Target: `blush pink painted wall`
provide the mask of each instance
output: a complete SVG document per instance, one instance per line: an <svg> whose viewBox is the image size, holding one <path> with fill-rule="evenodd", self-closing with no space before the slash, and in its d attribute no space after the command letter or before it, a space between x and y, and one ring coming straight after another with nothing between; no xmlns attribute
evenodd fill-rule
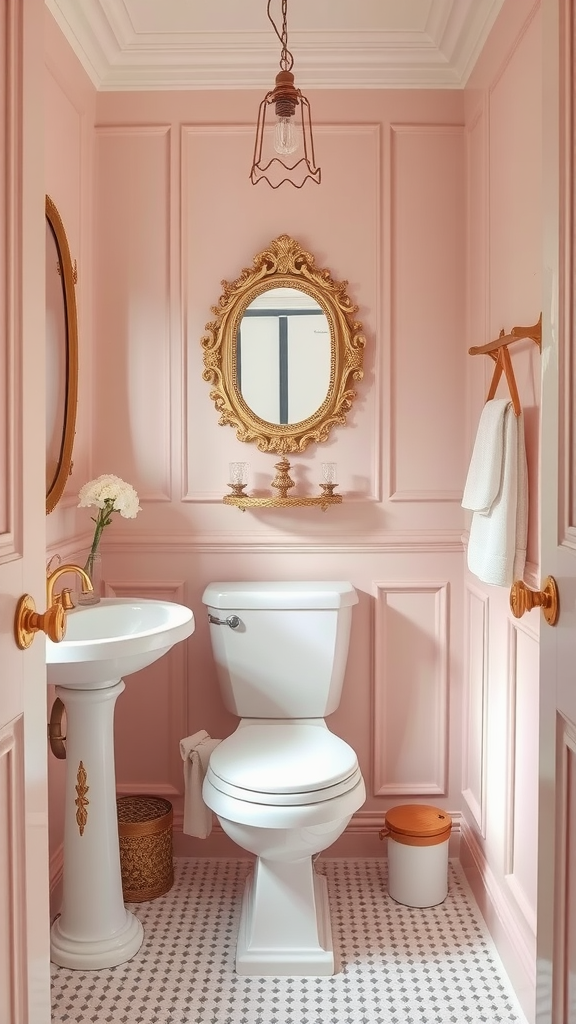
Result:
<svg viewBox="0 0 576 1024"><path fill-rule="evenodd" d="M463 811L461 857L529 1020L534 1020L536 909L539 663L539 617L536 611L514 620L506 589L486 586L467 573L464 588L466 634L464 680ZM467 344L479 346L516 326L536 323L542 309L541 272L543 254L541 158L542 35L540 5L531 0L505 4L470 80L465 94L468 195L468 283ZM539 590L539 457L540 353L534 344L523 340L509 349L524 413L529 477L529 527L527 583ZM468 360L467 375L469 397L467 427L470 448L494 367L490 358L477 356ZM497 395L507 394L503 385Z"/></svg>
<svg viewBox="0 0 576 1024"><path fill-rule="evenodd" d="M143 509L135 522L116 521L105 535L103 550L107 594L168 597L193 607L197 632L155 666L129 679L117 708L116 753L119 790L164 794L175 804L176 851L207 856L231 851L218 829L205 843L182 837L182 768L177 741L200 727L222 737L235 727L218 694L201 594L207 582L218 579L349 578L359 591L342 704L328 724L356 748L367 783L368 799L333 852L381 856L378 832L386 809L394 803L426 800L447 808L467 837L466 855L498 882L504 908L513 902L506 942L516 927L521 938L524 976L529 975L533 865L509 806L527 818L531 800L535 625L512 623L506 611L507 594L464 579L462 486L490 369L466 349L539 314L539 187L536 161L525 158L538 147L538 20L526 1L506 4L467 92L325 91L311 95L323 185L275 192L248 183L256 93L93 93L77 67L67 80L55 72L66 47L48 14L48 101L47 178L76 200L63 214L78 231L86 271L79 297L83 324L79 426L74 471L65 500L49 520L50 549L80 559L90 536L89 513L75 511L77 489L100 472L116 472L137 487ZM315 491L323 459L337 460L344 504L338 509L242 513L222 505L229 460L250 461L252 486L268 488L275 459L239 442L231 428L220 426L202 374L201 338L224 279L233 279L271 239L284 231L298 239L336 279L346 279L367 336L365 374L346 426L293 460L293 475L303 493ZM530 572L537 562L537 359L521 347L514 363L527 418L532 500ZM51 762L54 875L56 879L61 767ZM502 790L503 765L511 755L515 771Z"/></svg>
<svg viewBox="0 0 576 1024"><path fill-rule="evenodd" d="M370 793L340 849L381 854L378 834L386 807L399 800L430 799L458 813L460 782L460 710L462 531L461 489L464 471L464 311L465 200L463 96L455 93L319 93L312 98L323 186L277 192L248 183L257 95L237 93L99 94L95 138L95 226L94 408L114 411L98 419L93 438L93 472L116 472L136 486L144 509L135 522L114 524L104 544L105 576L110 593L161 593L191 604L198 623L193 639L141 679L128 680L117 717L117 768L122 791L151 790L169 795L181 822L182 769L177 740L200 728L224 737L236 723L223 709L215 677L201 595L207 582L218 579L349 578L359 591L343 702L329 724L357 749ZM283 231L293 236L338 280L346 279L367 337L365 374L346 427L335 430L325 446L313 446L291 460L299 490L316 490L322 459L337 460L344 505L325 514L303 509L242 514L222 504L230 460L249 460L252 486L268 488L276 458L238 441L231 427L221 427L202 374L201 338L224 279L233 280L260 250ZM202 855L227 849L218 830L209 841L178 840L179 850Z"/></svg>
<svg viewBox="0 0 576 1024"><path fill-rule="evenodd" d="M197 618L196 634L155 666L128 681L117 716L116 755L120 791L165 793L174 803L178 830L182 813L182 770L177 741L199 727L226 736L236 724L223 708L216 683L201 592L214 579L349 578L359 591L343 700L329 725L356 747L367 782L369 797L339 849L381 855L377 834L386 808L397 801L430 799L458 814L460 784L462 513L459 502L464 470L464 143L462 94L447 92L328 92L312 96L323 185L275 193L248 183L256 94L214 93L107 94L95 95L56 74L64 44L53 24L47 34L49 90L47 177L56 183L74 168L72 221L88 240L86 292L79 294L80 315L89 321L82 349L79 433L68 496L49 522L52 550L81 559L90 534L90 514L76 512L76 494L83 481L101 472L115 472L136 486L144 509L135 522L117 521L106 534L103 549L107 593L166 597L191 604ZM303 491L316 489L322 459L336 459L345 504L325 514L312 510L244 515L221 504L230 459L249 460L255 484L268 487L275 459L239 442L231 429L220 426L203 377L200 339L224 278L234 278L271 239L283 231L295 236L337 280L346 279L367 336L365 374L346 427L334 430L329 442L294 459L294 476ZM61 767L52 761L53 851L57 866ZM207 843L177 838L178 849L203 855L226 849L218 830Z"/></svg>

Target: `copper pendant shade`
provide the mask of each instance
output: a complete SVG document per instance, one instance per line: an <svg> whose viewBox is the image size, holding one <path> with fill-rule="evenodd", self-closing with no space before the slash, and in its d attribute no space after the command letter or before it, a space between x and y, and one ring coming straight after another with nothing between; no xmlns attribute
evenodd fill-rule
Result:
<svg viewBox="0 0 576 1024"><path fill-rule="evenodd" d="M270 13L272 0L267 0L267 15L281 44L280 70L276 77L274 88L266 94L259 107L255 144L250 179L254 185L263 179L274 189L287 182L300 189L308 179L321 183L321 169L315 165L315 160L310 105L307 99L296 86L292 69L294 61L287 45L287 0L281 0L282 10L282 28L280 32ZM275 121L269 110L274 107ZM294 162L288 161L287 157L293 157Z"/></svg>

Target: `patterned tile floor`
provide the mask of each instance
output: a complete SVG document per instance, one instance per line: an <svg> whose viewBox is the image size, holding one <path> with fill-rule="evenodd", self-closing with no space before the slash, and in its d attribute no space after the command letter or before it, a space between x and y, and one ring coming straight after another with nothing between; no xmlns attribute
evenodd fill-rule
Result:
<svg viewBox="0 0 576 1024"><path fill-rule="evenodd" d="M144 924L145 940L138 954L124 966L96 971L73 971L52 965L53 1024L272 1024L504 1024L526 1024L477 907L457 862L450 864L449 896L441 906L422 910L402 906L391 900L386 891L386 861L321 859L317 867L327 875L331 899L335 948L340 959L339 972L331 978L246 978L234 974L235 942L244 880L249 867L247 861L198 859L176 861L176 881L171 891L160 899L131 906Z"/></svg>

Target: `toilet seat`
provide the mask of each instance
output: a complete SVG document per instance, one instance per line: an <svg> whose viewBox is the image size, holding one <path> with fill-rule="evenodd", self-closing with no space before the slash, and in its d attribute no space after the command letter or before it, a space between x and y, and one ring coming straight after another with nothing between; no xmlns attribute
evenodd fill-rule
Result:
<svg viewBox="0 0 576 1024"><path fill-rule="evenodd" d="M291 722L287 724L257 724L243 727L216 747L211 756L206 777L210 784L219 792L235 799L272 806L300 806L333 799L348 792L356 786L361 778L356 754L349 745L326 729L314 725Z"/></svg>

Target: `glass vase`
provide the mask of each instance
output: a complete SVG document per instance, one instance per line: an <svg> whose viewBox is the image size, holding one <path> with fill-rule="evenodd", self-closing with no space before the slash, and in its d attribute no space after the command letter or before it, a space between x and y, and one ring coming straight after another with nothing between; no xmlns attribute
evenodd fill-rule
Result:
<svg viewBox="0 0 576 1024"><path fill-rule="evenodd" d="M92 605L100 602L101 598L102 582L102 559L100 553L97 552L93 555L89 555L84 567L92 583L93 589L91 592L85 593L81 590L78 599L78 604L83 605Z"/></svg>

